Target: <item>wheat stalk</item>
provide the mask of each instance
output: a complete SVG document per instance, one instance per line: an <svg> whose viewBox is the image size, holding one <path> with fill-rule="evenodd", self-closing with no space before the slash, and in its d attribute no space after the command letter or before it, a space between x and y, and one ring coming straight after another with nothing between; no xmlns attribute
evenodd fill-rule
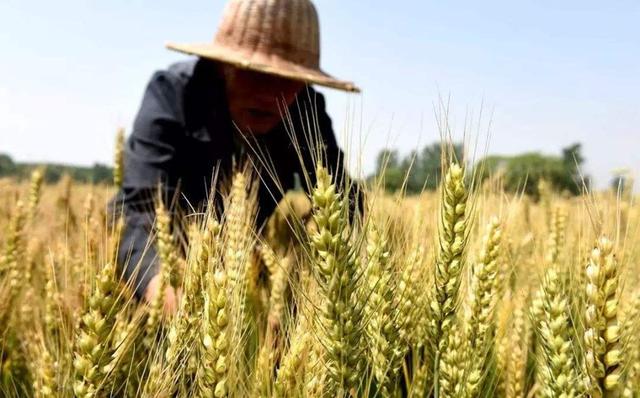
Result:
<svg viewBox="0 0 640 398"><path fill-rule="evenodd" d="M122 187L124 174L124 151L125 135L124 128L119 128L116 133L115 147L114 156L114 164L113 175L114 183L115 187L120 188Z"/></svg>
<svg viewBox="0 0 640 398"><path fill-rule="evenodd" d="M527 353L529 345L529 333L527 319L524 309L523 299L518 299L513 313L512 326L508 334L508 341L506 346L509 351L505 377L506 381L505 396L508 398L523 398L525 395L525 383L526 373Z"/></svg>
<svg viewBox="0 0 640 398"><path fill-rule="evenodd" d="M470 396L476 396L480 387L481 377L487 365L489 353L486 348L491 346L487 340L490 336L493 325L492 319L498 291L498 274L500 266L501 243L502 235L500 221L494 217L488 223L483 241L483 245L478 260L473 267L471 286L471 298L470 309L467 322L467 334L466 338L469 346L468 354L472 358L466 378L466 388L465 395Z"/></svg>
<svg viewBox="0 0 640 398"><path fill-rule="evenodd" d="M326 350L326 364L331 383L325 387L329 395L345 396L351 389L357 389L363 364L362 360L360 339L362 312L358 298L359 289L357 272L359 267L355 256L348 244L347 225L347 209L343 198L336 190L336 186L332 183L330 174L323 168L319 168L316 172L317 183L312 196L314 222L317 224L317 232L310 237L314 250L314 271L322 296L321 313L322 325L318 330L322 343Z"/></svg>
<svg viewBox="0 0 640 398"><path fill-rule="evenodd" d="M279 367L274 385L274 397L288 397L301 395L303 385L299 381L303 376L302 372L309 352L309 346L312 342L312 337L306 329L308 326L306 322L300 321L291 337L291 343L287 352L284 356Z"/></svg>
<svg viewBox="0 0 640 398"><path fill-rule="evenodd" d="M204 280L209 287L204 294L204 316L200 333L201 361L198 370L196 397L207 397L214 396L218 398L226 397L229 392L227 383L229 367L229 349L230 341L227 292L227 277L224 271L219 270L214 273L208 273Z"/></svg>
<svg viewBox="0 0 640 398"><path fill-rule="evenodd" d="M577 376L574 368L575 362L573 356L572 343L570 339L569 322L569 309L567 300L563 293L559 274L553 267L548 269L544 277L541 295L538 299L541 303L542 312L538 327L543 349L539 359L539 366L538 371L541 377L541 390L542 396L550 398L560 396L569 398L577 395L575 387Z"/></svg>
<svg viewBox="0 0 640 398"><path fill-rule="evenodd" d="M102 388L106 383L107 373L104 368L108 363L109 359L112 354L109 343L109 336L115 323L115 316L118 310L118 294L114 266L108 263L100 271L96 279L95 284L79 326L74 345L74 356L73 365L75 373L75 380L73 384L73 390L76 397L88 398L98 396Z"/></svg>
<svg viewBox="0 0 640 398"><path fill-rule="evenodd" d="M401 342L399 328L395 318L397 313L395 294L394 277L386 233L371 224L368 231L367 258L367 264L364 277L366 282L364 294L368 295L364 311L365 317L368 321L366 328L373 370L381 397L390 397L394 395L397 385L397 377L401 364L400 360L404 357L407 349Z"/></svg>
<svg viewBox="0 0 640 398"><path fill-rule="evenodd" d="M592 252L586 267L586 298L587 304L585 316L586 330L584 334L586 365L590 383L588 392L595 397L612 397L617 395L619 386L621 359L620 330L617 318L618 296L618 265L613 253L613 243L605 237L601 237Z"/></svg>
<svg viewBox="0 0 640 398"><path fill-rule="evenodd" d="M446 387L455 384L454 375L448 373L449 367L441 369L440 362L440 356L448 350L448 343L453 339L448 335L455 320L455 314L458 303L458 295L465 263L465 250L468 234L468 207L467 203L468 195L465 185L465 173L463 168L454 163L450 165L442 185L440 217L438 227L438 237L439 243L435 271L435 285L429 308L431 316L430 325L430 339L433 346L434 358L434 376L436 395L448 396L449 391L440 392L440 384Z"/></svg>
<svg viewBox="0 0 640 398"><path fill-rule="evenodd" d="M629 351L625 358L627 362L627 371L625 376L621 395L626 398L632 398L640 389L640 340L639 336L640 332L640 292L635 292L631 299L624 317L623 330L622 334L625 350Z"/></svg>
<svg viewBox="0 0 640 398"><path fill-rule="evenodd" d="M36 217L38 205L40 201L42 193L42 186L44 179L44 170L40 168L36 168L36 169L32 171L31 176L29 190L28 200L27 217L29 223Z"/></svg>

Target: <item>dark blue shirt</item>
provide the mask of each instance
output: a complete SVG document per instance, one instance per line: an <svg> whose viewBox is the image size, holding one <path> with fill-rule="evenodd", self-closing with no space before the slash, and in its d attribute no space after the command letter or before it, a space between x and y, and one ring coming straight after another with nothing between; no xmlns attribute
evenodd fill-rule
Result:
<svg viewBox="0 0 640 398"><path fill-rule="evenodd" d="M125 279L131 282L137 296L142 297L150 279L159 271L155 246L151 240L154 215L154 200L158 195L158 187L162 185L165 202L176 202L178 208L189 212L198 211L207 200L209 193L217 191L217 186L212 188L212 177L217 175L216 181L225 181L233 170L233 166L241 157L261 153L260 159L266 160L270 167L258 169L259 174L257 222L260 226L274 210L283 193L293 188L296 174L300 176L308 175L311 179L299 178L306 191L314 182L314 159L318 145L308 138L315 135L321 144L325 163L335 173L344 178L342 164L343 154L337 144L330 119L325 110L324 97L308 86L302 91L289 109L291 117L287 123L282 122L267 134L247 137L249 145L238 145L242 142L230 118L225 96L225 86L217 63L201 59L176 64L153 75L147 87L131 133L126 143L123 187L112 203L121 206L125 222L118 258ZM271 172L277 176L277 181L273 180Z"/></svg>

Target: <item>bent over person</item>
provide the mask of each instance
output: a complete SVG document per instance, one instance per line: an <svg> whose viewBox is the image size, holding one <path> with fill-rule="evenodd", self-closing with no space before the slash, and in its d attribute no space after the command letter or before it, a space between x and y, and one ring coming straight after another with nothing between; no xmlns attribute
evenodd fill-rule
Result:
<svg viewBox="0 0 640 398"><path fill-rule="evenodd" d="M261 225L275 208L284 191L293 187L295 174L306 170L314 183L313 151L304 135L310 125L315 125L327 164L335 175L342 173L343 154L337 144L330 119L326 112L324 98L310 86L316 84L352 92L359 91L352 83L338 80L323 72L319 67L320 55L319 23L315 6L308 0L231 0L227 6L213 43L189 45L167 44L170 49L197 56L195 60L177 63L154 74L149 82L125 149L125 171L122 188L115 201L122 204L125 224L118 257L125 277L135 289L136 296L150 300L159 293L158 261L154 245L148 244L155 216L153 202L159 183L164 187L167 198L175 195L186 206L195 206L206 201L208 193L217 190L210 186L214 172L222 180L231 173L234 161L242 153L252 149L245 148L244 139L247 135L268 158L275 176L265 171L259 176L257 221ZM176 300L174 292L167 290L165 308L174 309ZM283 122L283 103L288 107L289 121Z"/></svg>

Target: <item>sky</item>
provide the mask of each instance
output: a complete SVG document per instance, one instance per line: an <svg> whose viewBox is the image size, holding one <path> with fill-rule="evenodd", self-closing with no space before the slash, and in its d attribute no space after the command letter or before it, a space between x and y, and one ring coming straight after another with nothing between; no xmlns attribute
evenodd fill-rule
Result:
<svg viewBox="0 0 640 398"><path fill-rule="evenodd" d="M533 151L559 155L562 147L581 141L587 162L585 169L600 187L608 185L613 170L624 166L640 172L640 4L637 0L603 1L537 1L315 0L321 23L323 69L339 78L354 81L364 90L360 96L323 88L338 140L350 150L352 168L360 164L364 172L373 170L376 154L383 147L394 147L403 154L439 139L438 120L444 116L441 105L447 103L447 117L455 138L469 137L480 142L477 158L484 154L486 142L490 154L512 154ZM164 42L207 42L213 38L225 1L111 0L107 1L69 0L3 0L0 4L0 150L19 161L51 161L86 165L111 162L116 128L121 125L129 129L137 111L145 85L153 72L187 57L164 49Z"/></svg>

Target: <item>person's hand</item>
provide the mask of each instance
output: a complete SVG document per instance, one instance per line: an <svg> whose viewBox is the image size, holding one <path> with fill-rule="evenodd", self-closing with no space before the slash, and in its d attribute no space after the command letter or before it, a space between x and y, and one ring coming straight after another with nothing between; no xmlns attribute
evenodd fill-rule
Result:
<svg viewBox="0 0 640 398"><path fill-rule="evenodd" d="M171 286L166 286L164 293L164 304L163 308L165 315L172 315L176 313L178 307L181 294L181 289L177 289L177 291ZM148 303L152 303L155 297L159 294L160 282L160 275L156 275L150 281L145 292L145 299Z"/></svg>

